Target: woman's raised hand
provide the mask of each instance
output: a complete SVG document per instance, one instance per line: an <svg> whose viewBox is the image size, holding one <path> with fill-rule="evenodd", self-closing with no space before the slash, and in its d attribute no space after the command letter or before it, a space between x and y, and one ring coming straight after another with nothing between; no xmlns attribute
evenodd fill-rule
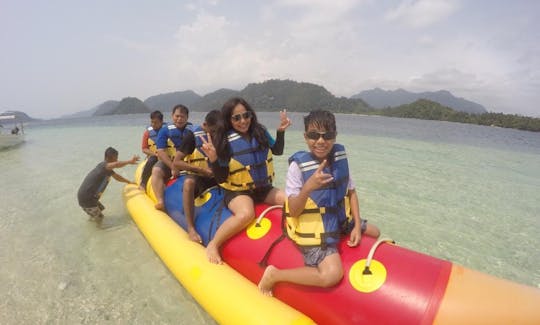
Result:
<svg viewBox="0 0 540 325"><path fill-rule="evenodd" d="M291 121L287 116L287 114L286 109L282 109L284 110L280 111L280 124L277 130L277 131L282 132L284 132L286 128L287 128L291 125Z"/></svg>

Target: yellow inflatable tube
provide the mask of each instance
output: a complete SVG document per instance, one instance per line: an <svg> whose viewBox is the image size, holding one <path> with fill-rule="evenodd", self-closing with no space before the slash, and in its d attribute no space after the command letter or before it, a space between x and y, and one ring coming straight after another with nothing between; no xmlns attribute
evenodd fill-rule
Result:
<svg viewBox="0 0 540 325"><path fill-rule="evenodd" d="M312 320L298 311L274 298L262 295L256 286L227 265L216 265L208 262L205 251L203 246L189 240L187 233L163 212L154 209L154 205L150 198L135 185L128 185L124 188L123 195L128 211L149 243L174 275L207 312L220 324L292 324L296 325L307 324L315 324Z"/></svg>

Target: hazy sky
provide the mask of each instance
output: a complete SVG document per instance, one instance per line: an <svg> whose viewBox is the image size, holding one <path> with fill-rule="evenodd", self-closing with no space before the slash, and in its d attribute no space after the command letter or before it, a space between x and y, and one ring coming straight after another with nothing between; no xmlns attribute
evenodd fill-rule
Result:
<svg viewBox="0 0 540 325"><path fill-rule="evenodd" d="M337 96L348 96L376 87L387 89L403 88L414 92L447 89L456 96L479 102L490 111L540 116L540 0L420 0L416 1L358 0L199 1L87 0L52 0L48 1L0 0L0 112L10 109L24 111L33 117L50 118L91 108L109 99L119 100L129 96L143 100L157 94L191 89L201 95L223 88L240 90L250 83L273 79L288 79L321 85Z"/></svg>

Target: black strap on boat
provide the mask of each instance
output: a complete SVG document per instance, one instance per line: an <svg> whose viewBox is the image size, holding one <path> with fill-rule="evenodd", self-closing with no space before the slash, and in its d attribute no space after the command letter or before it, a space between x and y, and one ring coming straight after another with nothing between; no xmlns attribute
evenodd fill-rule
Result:
<svg viewBox="0 0 540 325"><path fill-rule="evenodd" d="M258 262L259 266L260 266L264 268L267 266L268 266L268 260L271 253L274 247L286 237L283 233L270 245L265 254L259 263Z"/></svg>

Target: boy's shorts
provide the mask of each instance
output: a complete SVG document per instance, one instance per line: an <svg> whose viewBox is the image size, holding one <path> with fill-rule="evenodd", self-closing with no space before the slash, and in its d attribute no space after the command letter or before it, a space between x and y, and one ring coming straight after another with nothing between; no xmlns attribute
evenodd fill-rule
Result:
<svg viewBox="0 0 540 325"><path fill-rule="evenodd" d="M171 177L172 176L170 168L162 161L158 161L154 166L154 167L158 167L162 170L164 175L164 179L169 180Z"/></svg>
<svg viewBox="0 0 540 325"><path fill-rule="evenodd" d="M98 205L93 207L82 207L82 208L90 217L91 218L102 218L104 217L102 213L102 211L106 208L99 202L98 201Z"/></svg>
<svg viewBox="0 0 540 325"><path fill-rule="evenodd" d="M304 247L298 246L304 258L304 262L306 266L316 267L328 256L333 254L338 253L337 246L333 244L328 246L324 249L321 247Z"/></svg>
<svg viewBox="0 0 540 325"><path fill-rule="evenodd" d="M268 193L275 187L271 186L265 186L265 187L252 190L248 191L234 191L224 190L225 194L224 195L224 202L227 207L231 201L236 197L240 195L247 195L251 197L253 199L254 203L260 203L264 202Z"/></svg>
<svg viewBox="0 0 540 325"><path fill-rule="evenodd" d="M190 175L186 177L192 177L195 181L195 187L194 196L196 197L200 195L205 191L210 188L218 185L216 181L212 176L212 178L198 175Z"/></svg>

